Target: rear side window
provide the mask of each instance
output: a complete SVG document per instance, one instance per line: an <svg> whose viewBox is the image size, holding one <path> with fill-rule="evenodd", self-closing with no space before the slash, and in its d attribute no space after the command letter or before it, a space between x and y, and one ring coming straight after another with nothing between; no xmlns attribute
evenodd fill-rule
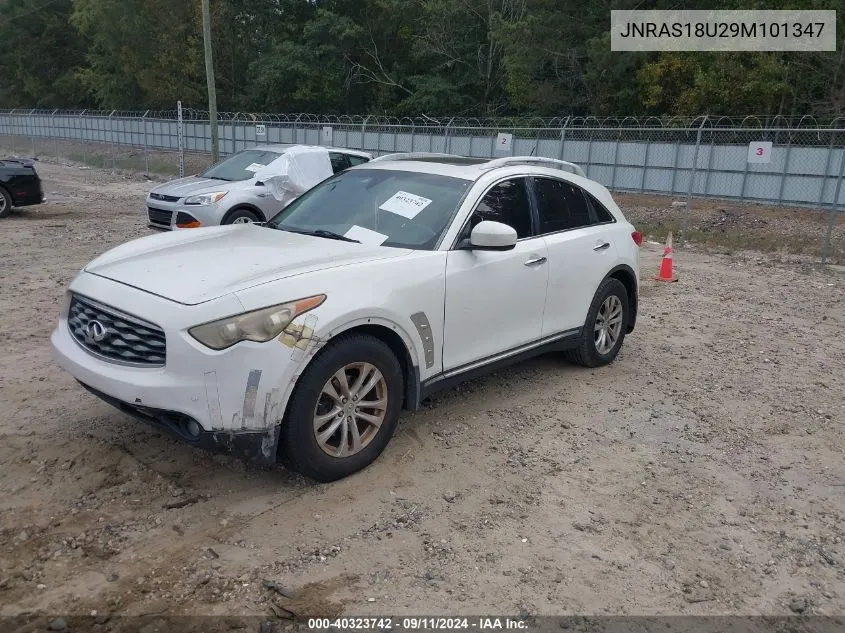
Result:
<svg viewBox="0 0 845 633"><path fill-rule="evenodd" d="M584 195L598 223L608 223L615 222L615 219L608 209L591 195L588 193L584 192Z"/></svg>
<svg viewBox="0 0 845 633"><path fill-rule="evenodd" d="M351 155L346 155L351 167L352 166L356 166L364 163L369 162L367 158Z"/></svg>
<svg viewBox="0 0 845 633"><path fill-rule="evenodd" d="M537 197L540 228L540 234L545 234L589 226L594 223L590 204L581 189L567 182L550 178L534 178L535 188Z"/></svg>
<svg viewBox="0 0 845 633"><path fill-rule="evenodd" d="M335 152L331 152L329 154L333 172L335 174L348 168L349 166L346 155L339 153Z"/></svg>
<svg viewBox="0 0 845 633"><path fill-rule="evenodd" d="M531 237L531 212L525 179L521 178L501 182L488 191L479 203L472 215L468 231L482 221L493 221L503 223L510 226L516 230L518 239Z"/></svg>

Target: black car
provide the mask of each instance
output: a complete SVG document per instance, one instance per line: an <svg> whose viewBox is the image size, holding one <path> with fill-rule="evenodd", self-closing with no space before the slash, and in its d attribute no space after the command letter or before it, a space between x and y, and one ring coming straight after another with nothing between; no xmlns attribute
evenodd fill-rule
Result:
<svg viewBox="0 0 845 633"><path fill-rule="evenodd" d="M19 207L43 203L45 199L43 192L40 179L36 171L34 161L27 159L19 159L0 159L0 218L6 217L11 213L12 207Z"/></svg>

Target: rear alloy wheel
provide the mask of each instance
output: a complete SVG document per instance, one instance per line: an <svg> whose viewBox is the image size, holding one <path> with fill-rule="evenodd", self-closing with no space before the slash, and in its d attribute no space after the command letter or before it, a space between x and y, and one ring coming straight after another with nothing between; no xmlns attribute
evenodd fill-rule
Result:
<svg viewBox="0 0 845 633"><path fill-rule="evenodd" d="M401 408L403 380L401 366L390 348L378 339L365 335L352 334L338 339L322 350L307 367L300 378L289 403L279 440L279 457L287 467L319 481L333 481L345 477L366 467L382 453L394 432Z"/></svg>
<svg viewBox="0 0 845 633"><path fill-rule="evenodd" d="M10 215L12 210L12 201L10 196L4 188L0 187L0 218L4 218Z"/></svg>
<svg viewBox="0 0 845 633"><path fill-rule="evenodd" d="M595 295L590 307L580 343L576 349L566 352L566 358L572 362L587 367L596 367L609 364L616 358L624 340L627 329L629 310L629 302L626 287L616 278L608 278L601 285Z"/></svg>
<svg viewBox="0 0 845 633"><path fill-rule="evenodd" d="M260 221L257 215L252 211L248 209L235 209L227 215L222 224L245 224L258 222Z"/></svg>

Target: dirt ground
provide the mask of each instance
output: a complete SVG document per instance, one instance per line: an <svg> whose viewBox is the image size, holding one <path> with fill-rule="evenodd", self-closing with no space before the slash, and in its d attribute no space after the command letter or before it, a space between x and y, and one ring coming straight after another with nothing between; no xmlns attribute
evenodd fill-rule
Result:
<svg viewBox="0 0 845 633"><path fill-rule="evenodd" d="M818 268L804 254L764 254L733 249L730 254L688 246L676 252L677 285L653 282L662 246L644 245L639 324L613 365L594 371L577 368L556 357L539 358L441 394L422 412L403 414L397 434L383 456L367 470L338 483L318 485L287 473L200 452L144 427L89 395L53 363L49 344L66 284L94 255L146 233L143 197L150 183L89 169L40 163L49 201L0 222L0 614L211 614L275 616L283 607L301 616L412 614L845 614L845 442L845 272L839 267ZM624 207L632 218L661 215L660 209L627 196Z"/></svg>

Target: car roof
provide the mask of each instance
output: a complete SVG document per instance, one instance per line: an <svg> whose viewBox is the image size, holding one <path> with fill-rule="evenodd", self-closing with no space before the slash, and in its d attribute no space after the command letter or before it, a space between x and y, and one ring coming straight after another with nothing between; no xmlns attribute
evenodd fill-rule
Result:
<svg viewBox="0 0 845 633"><path fill-rule="evenodd" d="M566 180L586 190L611 210L615 207L611 192L602 184L587 177L583 169L574 163L545 157L519 156L496 158L481 158L442 154L407 153L382 156L367 163L354 167L349 171L367 169L406 171L451 177L473 182L481 180L494 181L498 176L505 177L529 174Z"/></svg>
<svg viewBox="0 0 845 633"><path fill-rule="evenodd" d="M542 157L525 157L517 156L497 158L484 158L442 154L411 153L384 155L358 168L403 170L449 176L473 181L494 170L515 167L523 170L527 167L544 173L551 169L557 176L562 173L587 179L585 173L578 165L565 161Z"/></svg>
<svg viewBox="0 0 845 633"><path fill-rule="evenodd" d="M294 147L312 147L311 145L303 144L294 144L281 143L277 144L264 144L245 148L241 151L247 150L268 151L283 153ZM363 151L345 148L329 147L325 147L326 151L338 152L372 159L372 155Z"/></svg>

